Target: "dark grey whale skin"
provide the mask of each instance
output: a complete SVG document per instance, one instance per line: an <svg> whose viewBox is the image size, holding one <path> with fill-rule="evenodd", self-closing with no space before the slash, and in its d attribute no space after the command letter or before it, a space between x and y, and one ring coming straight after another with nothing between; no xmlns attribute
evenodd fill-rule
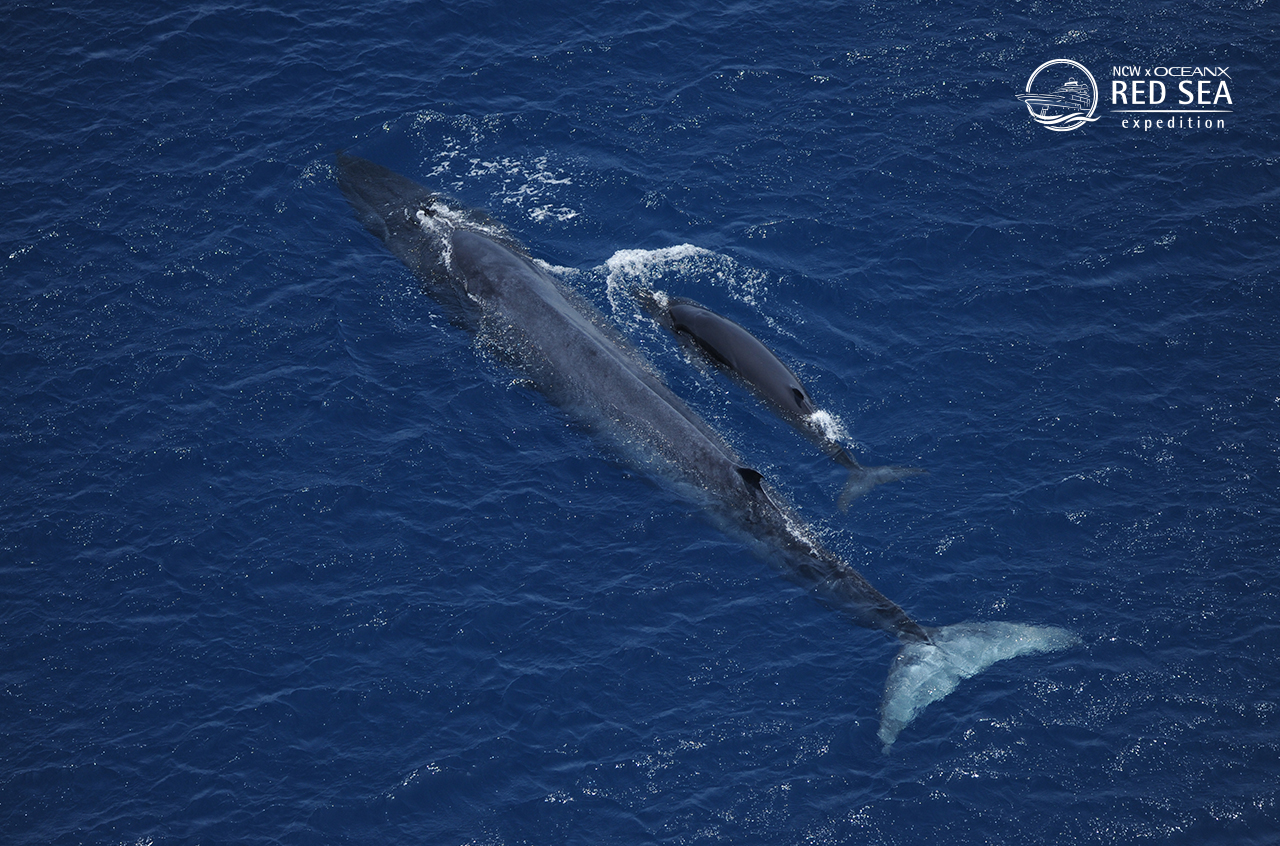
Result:
<svg viewBox="0 0 1280 846"><path fill-rule="evenodd" d="M924 473L924 469L898 466L863 466L816 424L812 416L818 410L807 390L793 372L762 342L739 324L688 298L659 296L645 288L635 291L636 299L656 321L668 328L690 348L696 351L758 396L779 415L850 473L838 502L843 510L855 499L877 485Z"/></svg>
<svg viewBox="0 0 1280 846"><path fill-rule="evenodd" d="M643 467L658 473L703 505L721 526L748 541L753 550L859 625L879 629L907 643L928 643L930 634L837 555L820 544L812 532L756 471L744 466L722 437L657 378L644 360L607 327L603 317L533 262L508 233L483 214L461 207L387 168L353 155L338 155L337 182L361 222L420 278L425 289L452 309L461 322L483 335L488 345L573 418L608 436Z"/></svg>

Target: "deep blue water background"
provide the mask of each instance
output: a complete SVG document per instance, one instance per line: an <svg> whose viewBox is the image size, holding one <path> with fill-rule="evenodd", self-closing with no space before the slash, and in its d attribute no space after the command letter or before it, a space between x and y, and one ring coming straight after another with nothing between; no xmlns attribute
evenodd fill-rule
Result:
<svg viewBox="0 0 1280 846"><path fill-rule="evenodd" d="M875 844L1273 843L1280 834L1280 600L1276 579L1280 469L1280 112L1276 10L1268 3L506 3L353 5L11 3L1 13L0 370L0 840L6 843ZM875 713L894 644L825 610L478 350L354 218L332 181L333 152L345 147L489 210L622 326L674 384L878 587L926 623L997 619L1065 626L1083 639L1072 651L998 664L928 710L882 756ZM637 279L703 301L750 327L795 366L869 460L921 464L931 475L874 491L843 516L833 506L841 471L719 376L697 372L617 294ZM1042 61L1080 60L1103 81L1113 64L1229 66L1235 110L1225 131L1130 132L1113 117L1068 134L1035 127L1015 96Z"/></svg>

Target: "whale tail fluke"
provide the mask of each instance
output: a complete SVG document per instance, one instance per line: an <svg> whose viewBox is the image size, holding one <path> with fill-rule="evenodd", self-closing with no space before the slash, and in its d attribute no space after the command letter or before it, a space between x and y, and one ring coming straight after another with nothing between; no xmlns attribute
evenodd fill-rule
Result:
<svg viewBox="0 0 1280 846"><path fill-rule="evenodd" d="M909 642L902 647L892 663L881 704L878 736L886 754L901 731L930 704L947 696L962 680L978 674L996 662L1015 657L1059 651L1080 642L1074 634L1061 628L998 622L966 623L928 630L930 641Z"/></svg>
<svg viewBox="0 0 1280 846"><path fill-rule="evenodd" d="M848 479L837 501L838 506L841 511L847 510L853 501L875 487L879 485L926 473L927 471L921 468L894 466L879 466L867 467L860 465L855 461L850 469Z"/></svg>

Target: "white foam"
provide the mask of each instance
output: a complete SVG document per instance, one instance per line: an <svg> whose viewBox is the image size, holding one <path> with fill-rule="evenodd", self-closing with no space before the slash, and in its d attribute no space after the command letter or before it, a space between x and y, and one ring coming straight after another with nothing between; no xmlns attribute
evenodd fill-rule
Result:
<svg viewBox="0 0 1280 846"><path fill-rule="evenodd" d="M543 222L547 220L554 220L558 222L564 222L579 216L579 212L567 207L554 207L551 205L546 205L534 208L529 211L529 217L534 220L539 222Z"/></svg>
<svg viewBox="0 0 1280 846"><path fill-rule="evenodd" d="M489 206L514 205L532 220L565 222L577 218L581 212L565 204L569 186L574 186L573 177L561 171L562 162L548 154L525 157L492 154L495 138L510 121L503 115L471 116L448 115L432 110L425 110L413 117L411 130L425 148L435 151L422 167L430 187L438 186L449 192L470 194L482 189L490 192ZM389 133L397 128L388 122L383 129Z"/></svg>
<svg viewBox="0 0 1280 846"><path fill-rule="evenodd" d="M654 278L672 270L692 259L706 259L716 255L710 251L690 244L652 250L634 249L618 250L605 262L606 282L610 288L619 285L645 284L651 282Z"/></svg>
<svg viewBox="0 0 1280 846"><path fill-rule="evenodd" d="M652 250L630 249L616 251L599 270L603 272L606 296L615 316L625 324L636 324L638 310L632 294L636 288L658 289L656 282L669 273L692 274L699 265L717 257L713 252L689 244ZM665 298L665 294L657 294Z"/></svg>
<svg viewBox="0 0 1280 846"><path fill-rule="evenodd" d="M996 662L1020 656L1057 651L1078 643L1078 638L1066 629L999 622L958 624L931 631L932 643L910 643L901 648L892 665L881 705L881 719L878 736L887 752L900 732L930 704L943 698L953 691L961 681L979 673Z"/></svg>
<svg viewBox="0 0 1280 846"><path fill-rule="evenodd" d="M562 222L576 218L581 213L569 207L546 201L550 192L557 191L560 186L568 186L574 184L572 178L558 174L551 169L548 155L535 157L531 162L519 158L501 157L491 161L469 156L469 169L465 175L467 180L499 180L501 184L500 202L524 208L531 219L540 222L551 220Z"/></svg>
<svg viewBox="0 0 1280 846"><path fill-rule="evenodd" d="M533 256L530 260L537 266L548 273L563 280L576 278L582 276L582 272L576 268L552 264L542 259Z"/></svg>
<svg viewBox="0 0 1280 846"><path fill-rule="evenodd" d="M807 421L828 440L834 443L848 442L849 438L847 431L838 417L823 409L818 409L807 417Z"/></svg>

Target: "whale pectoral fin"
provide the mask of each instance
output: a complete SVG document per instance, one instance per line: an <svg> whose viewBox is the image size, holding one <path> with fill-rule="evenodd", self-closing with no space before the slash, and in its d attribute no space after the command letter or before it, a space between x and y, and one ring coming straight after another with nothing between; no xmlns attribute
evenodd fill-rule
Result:
<svg viewBox="0 0 1280 846"><path fill-rule="evenodd" d="M761 473L753 469L745 467L736 467L737 471L744 481L749 485L757 489L762 489L763 477Z"/></svg>

